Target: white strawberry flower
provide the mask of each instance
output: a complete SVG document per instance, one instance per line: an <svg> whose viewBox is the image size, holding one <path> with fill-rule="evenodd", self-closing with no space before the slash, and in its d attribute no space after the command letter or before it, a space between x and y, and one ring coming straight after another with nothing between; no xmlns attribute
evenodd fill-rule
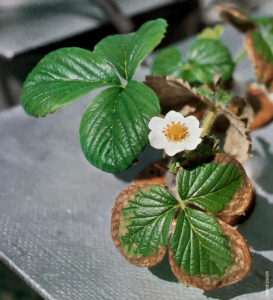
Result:
<svg viewBox="0 0 273 300"><path fill-rule="evenodd" d="M164 149L167 155L172 156L182 151L187 150L194 150L201 141L200 135L201 135L203 129L199 127L199 122L197 118L193 116L184 117L180 112L171 111L166 114L165 118L157 117L153 117L149 122L148 126L151 131L149 134L149 139L151 146L157 149Z"/></svg>

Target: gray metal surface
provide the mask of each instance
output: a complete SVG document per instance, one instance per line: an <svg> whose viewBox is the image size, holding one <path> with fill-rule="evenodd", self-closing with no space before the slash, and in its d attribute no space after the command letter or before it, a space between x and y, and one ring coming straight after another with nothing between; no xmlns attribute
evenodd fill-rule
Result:
<svg viewBox="0 0 273 300"><path fill-rule="evenodd" d="M55 42L98 27L107 21L102 11L90 0L20 0L0 0L0 55L10 58L21 53L50 43ZM172 2L171 0L140 0L136 1L132 0L117 0L116 2L121 11L128 16L132 16L142 12L147 11Z"/></svg>
<svg viewBox="0 0 273 300"><path fill-rule="evenodd" d="M237 227L253 248L253 266L247 277L237 284L212 292L206 292L177 283L172 275L166 262L150 269L131 266L121 257L112 242L110 234L110 214L115 198L144 164L160 156L149 147L141 157L139 165L117 176L105 173L89 165L81 153L78 137L78 129L81 116L86 106L95 93L91 93L65 108L43 119L36 119L29 117L18 107L0 113L0 258L18 273L36 290L46 299L108 299L119 300L150 299L154 300L177 299L237 299L244 300L273 299L273 289L265 291L266 283L265 278L268 273L272 283L273 269L273 239L272 235L273 205L273 188L272 179L273 157L273 123L252 133L254 155L246 164L247 171L254 183L257 196L254 211L247 221ZM240 53L241 38L228 26L223 39L230 44L234 54ZM239 81L251 79L253 72L246 60L234 74ZM142 68L137 75L138 79L143 79L148 70Z"/></svg>

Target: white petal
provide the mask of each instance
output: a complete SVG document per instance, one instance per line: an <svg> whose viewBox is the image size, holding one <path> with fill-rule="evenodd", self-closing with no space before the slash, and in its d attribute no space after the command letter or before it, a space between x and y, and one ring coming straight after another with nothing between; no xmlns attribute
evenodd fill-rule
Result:
<svg viewBox="0 0 273 300"><path fill-rule="evenodd" d="M188 128L195 128L199 127L199 120L194 116L187 116L189 117L185 117L184 122Z"/></svg>
<svg viewBox="0 0 273 300"><path fill-rule="evenodd" d="M170 123L172 121L176 123L179 122L184 122L184 116L180 113L172 110L167 113L165 117L166 123Z"/></svg>
<svg viewBox="0 0 273 300"><path fill-rule="evenodd" d="M185 150L185 146L186 144L185 142L181 142L179 143L168 143L165 148L165 151L168 156L173 156L178 153Z"/></svg>
<svg viewBox="0 0 273 300"><path fill-rule="evenodd" d="M148 136L151 146L157 149L162 149L166 147L166 140L163 134L160 133L155 131L151 131Z"/></svg>
<svg viewBox="0 0 273 300"><path fill-rule="evenodd" d="M200 144L202 140L201 138L197 138L191 139L189 138L186 142L185 149L188 150L193 150Z"/></svg>
<svg viewBox="0 0 273 300"><path fill-rule="evenodd" d="M189 138L199 138L203 130L203 128L194 128L190 130L189 134Z"/></svg>
<svg viewBox="0 0 273 300"><path fill-rule="evenodd" d="M150 130L161 131L162 131L162 130L164 126L165 122L164 118L158 117L153 117L149 122L148 126Z"/></svg>

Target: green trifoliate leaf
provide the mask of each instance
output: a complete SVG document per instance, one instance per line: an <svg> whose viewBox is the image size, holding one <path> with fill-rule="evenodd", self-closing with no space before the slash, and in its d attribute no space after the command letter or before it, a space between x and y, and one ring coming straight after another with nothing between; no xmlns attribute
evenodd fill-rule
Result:
<svg viewBox="0 0 273 300"><path fill-rule="evenodd" d="M148 140L148 124L151 118L159 114L160 108L158 100L153 91L144 84L134 81L130 81L126 87L127 88L113 87L105 90L98 94L88 107L83 116L80 127L80 139L82 150L89 162L101 169L108 172L119 172L128 168L136 157L140 154L146 145Z"/></svg>
<svg viewBox="0 0 273 300"><path fill-rule="evenodd" d="M119 232L119 237L121 244L121 246L128 256L137 258L143 256L148 256L156 252L160 248L167 245L168 237L170 232L170 228L175 212L178 203L172 195L160 185L156 185L137 192L132 200L129 200L128 205L122 209L122 217Z"/></svg>
<svg viewBox="0 0 273 300"><path fill-rule="evenodd" d="M199 81L200 83L204 83L208 84L213 83L213 73L219 73L224 81L228 80L232 74L234 66L231 56L227 48L221 42L217 40L207 39L198 39L191 44L188 50L187 54L187 58L189 65L189 69L192 71Z"/></svg>
<svg viewBox="0 0 273 300"><path fill-rule="evenodd" d="M164 76L173 74L174 76L177 72L181 71L181 67L183 63L182 55L180 50L171 46L160 51L155 58L151 67L151 74L154 75L159 75Z"/></svg>
<svg viewBox="0 0 273 300"><path fill-rule="evenodd" d="M123 35L115 35L107 37L98 43L94 48L95 52L102 56L117 69L118 72L124 79L129 80L132 78L138 66L154 49L160 42L164 36L166 30L167 24L164 19L158 19L156 20L149 21L144 24L134 33Z"/></svg>
<svg viewBox="0 0 273 300"><path fill-rule="evenodd" d="M223 26L219 25L217 25L211 28L206 28L198 35L198 39L202 39L205 38L210 39L219 40L223 32Z"/></svg>
<svg viewBox="0 0 273 300"><path fill-rule="evenodd" d="M25 111L29 114L36 117L45 115L53 112L92 90L100 87L109 86L115 86L120 85L120 81L111 66L105 63L104 59L100 56L84 49L76 48L64 48L53 52L44 57L36 67L31 72L24 83L22 91L22 105Z"/></svg>
<svg viewBox="0 0 273 300"><path fill-rule="evenodd" d="M213 102L214 95L212 91L205 88L200 87L198 88L197 89L197 93L205 98L210 101Z"/></svg>
<svg viewBox="0 0 273 300"><path fill-rule="evenodd" d="M176 226L170 242L170 248L173 252L173 258L175 261L187 275L216 275L220 276L224 274L228 268L232 264L231 251L227 238L223 235L215 217L211 216L199 211L185 207L180 213L177 218Z"/></svg>
<svg viewBox="0 0 273 300"><path fill-rule="evenodd" d="M242 181L242 177L238 169L234 166L230 164L221 164L209 163L190 170L182 170L177 175L177 186L179 195L182 200L194 204L207 211L213 213L219 213L233 197L237 190L241 187Z"/></svg>
<svg viewBox="0 0 273 300"><path fill-rule="evenodd" d="M232 97L229 93L223 90L220 90L216 91L216 100L219 104L223 103L226 103L230 101Z"/></svg>

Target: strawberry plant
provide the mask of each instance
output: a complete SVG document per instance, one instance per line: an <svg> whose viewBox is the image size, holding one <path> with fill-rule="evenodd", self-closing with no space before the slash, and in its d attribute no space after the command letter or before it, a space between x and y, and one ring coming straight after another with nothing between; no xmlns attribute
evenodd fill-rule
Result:
<svg viewBox="0 0 273 300"><path fill-rule="evenodd" d="M161 177L153 178L153 184L148 177L130 185L116 198L112 214L111 226L112 238L120 253L131 263L138 266L152 266L160 262L168 249L169 260L173 273L184 284L210 290L222 287L240 281L248 272L252 263L249 248L241 235L231 225L238 216L244 215L252 201L252 185L239 161L248 159L250 151L250 140L248 134L248 126L252 111L244 100L225 91L222 84L230 79L235 65L226 46L219 41L223 28L205 29L189 47L186 62L180 51L174 48L167 48L157 55L152 66L152 73L157 76L147 76L145 83L137 82L133 77L139 64L152 52L164 36L167 24L162 18L144 23L135 33L109 36L100 41L92 51L76 48L66 48L55 51L45 56L31 72L24 83L22 91L22 106L29 115L37 117L52 113L94 89L103 88L91 102L82 117L79 133L82 151L89 162L103 171L115 173L127 169L144 149L148 141L155 149L163 149L165 158L162 164L164 172ZM218 140L214 135L217 119L225 118L229 124L224 135L224 146L220 148ZM234 113L228 106L235 103L241 109Z"/></svg>

